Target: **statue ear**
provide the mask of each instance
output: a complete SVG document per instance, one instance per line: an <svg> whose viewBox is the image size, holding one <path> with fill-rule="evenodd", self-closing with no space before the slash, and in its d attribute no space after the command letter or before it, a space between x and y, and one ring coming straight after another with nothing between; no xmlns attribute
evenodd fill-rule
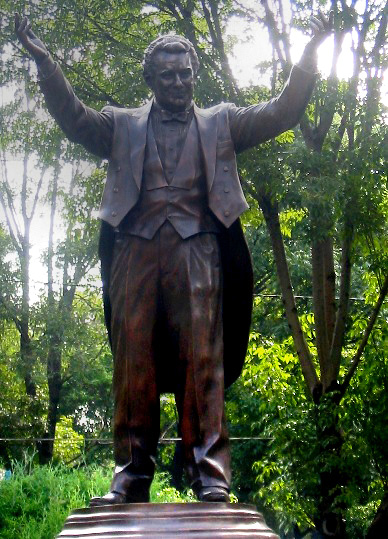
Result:
<svg viewBox="0 0 388 539"><path fill-rule="evenodd" d="M153 79L152 75L149 73L143 73L143 77L148 87L152 90L154 90Z"/></svg>

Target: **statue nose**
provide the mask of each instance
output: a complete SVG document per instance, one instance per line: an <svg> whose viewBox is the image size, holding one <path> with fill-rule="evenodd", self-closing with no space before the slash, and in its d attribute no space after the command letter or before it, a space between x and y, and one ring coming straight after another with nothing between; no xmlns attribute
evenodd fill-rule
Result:
<svg viewBox="0 0 388 539"><path fill-rule="evenodd" d="M179 75L176 75L174 85L178 87L183 86L182 80L181 79Z"/></svg>

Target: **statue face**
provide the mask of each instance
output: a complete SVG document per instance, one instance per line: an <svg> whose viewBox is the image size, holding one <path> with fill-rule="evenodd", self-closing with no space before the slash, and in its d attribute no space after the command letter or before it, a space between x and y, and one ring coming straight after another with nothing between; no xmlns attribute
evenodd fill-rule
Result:
<svg viewBox="0 0 388 539"><path fill-rule="evenodd" d="M155 54L153 78L150 81L150 87L154 92L157 103L163 108L172 112L182 111L189 107L191 103L193 95L194 77L190 56L188 52L179 52L175 53L160 51Z"/></svg>

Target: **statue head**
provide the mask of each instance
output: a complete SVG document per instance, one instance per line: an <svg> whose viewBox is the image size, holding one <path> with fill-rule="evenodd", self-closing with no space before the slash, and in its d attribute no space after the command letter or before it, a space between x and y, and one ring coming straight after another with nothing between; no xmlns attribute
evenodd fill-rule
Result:
<svg viewBox="0 0 388 539"><path fill-rule="evenodd" d="M197 55L191 42L182 36L172 35L166 35L158 38L151 43L145 52L143 64L143 74L146 81L149 86L154 92L156 100L161 107L173 111L185 110L190 104L192 100L195 77L199 67L199 63Z"/></svg>

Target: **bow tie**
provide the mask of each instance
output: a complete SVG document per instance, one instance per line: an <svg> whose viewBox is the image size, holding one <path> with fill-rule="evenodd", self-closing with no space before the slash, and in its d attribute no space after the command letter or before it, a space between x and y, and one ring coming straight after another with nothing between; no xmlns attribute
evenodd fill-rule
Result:
<svg viewBox="0 0 388 539"><path fill-rule="evenodd" d="M190 111L172 112L165 110L161 110L161 118L162 122L178 121L184 123L188 122L189 112Z"/></svg>

